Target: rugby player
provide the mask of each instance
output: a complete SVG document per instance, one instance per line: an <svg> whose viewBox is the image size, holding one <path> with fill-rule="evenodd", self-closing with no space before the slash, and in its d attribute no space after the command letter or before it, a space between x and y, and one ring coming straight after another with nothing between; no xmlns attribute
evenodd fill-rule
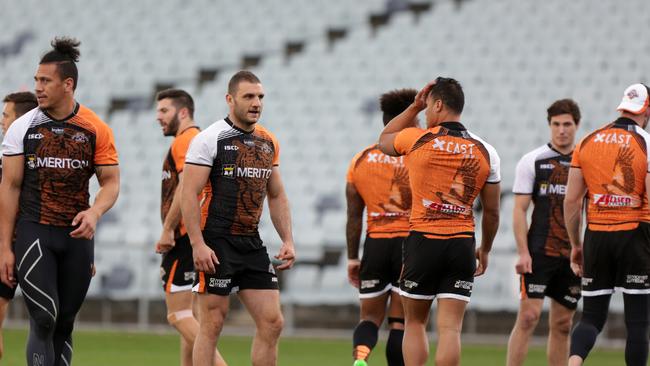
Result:
<svg viewBox="0 0 650 366"><path fill-rule="evenodd" d="M403 245L403 270L399 286L405 313L405 328L403 351L405 365L425 365L429 353L427 335L425 329L433 299L437 297L437 332L439 339L436 354L436 365L458 365L460 361L460 334L466 305L470 298L474 276L483 274L487 267L489 252L498 227L500 186L499 158L494 148L466 129L460 122L465 97L461 86L455 79L439 77L419 92L410 106L387 125L380 136L379 147L384 154L406 157L412 196L410 232ZM479 194L483 205L481 248L475 249L473 207L475 199ZM426 129L415 127L416 116L425 109Z"/></svg>
<svg viewBox="0 0 650 366"><path fill-rule="evenodd" d="M10 127L3 141L3 176L0 193L0 278L6 285L14 287L17 279L25 298L30 320L30 330L26 350L27 365L34 366L71 364L73 346L71 339L75 317L85 298L92 275L94 248L93 238L98 220L116 201L119 191L119 173L117 154L111 129L92 111L75 100L74 95L78 78L76 63L79 58L79 41L68 38L55 38L52 42L53 49L42 56L34 78L38 106L15 121ZM100 188L92 205L89 204L88 183L93 174L97 176ZM12 242L15 228L16 237L13 251Z"/></svg>
<svg viewBox="0 0 650 366"><path fill-rule="evenodd" d="M356 155L351 161L347 176L346 192L347 208L347 226L346 230L348 263L348 277L351 284L359 289L361 321L354 330L353 339L353 356L356 365L365 365L370 353L377 343L378 337L378 330L384 320L389 299L388 322L390 330L386 346L386 358L389 366L403 365L402 346L404 323L404 315L399 294L399 277L401 270L402 242L408 234L411 202L411 195L404 157L393 157L383 154L375 143ZM408 107L414 99L417 91L413 89L400 89L383 94L380 98L384 126ZM362 260L359 260L359 245L362 227L363 208L367 208L367 229Z"/></svg>
<svg viewBox="0 0 650 366"><path fill-rule="evenodd" d="M17 92L6 95L3 100L2 123L3 135L7 133L9 126L19 117L38 106L36 96L30 92ZM3 355L3 349L2 326L6 315L9 302L13 299L15 292L15 287L10 287L0 281L0 360ZM0 155L0 179L2 175L2 158Z"/></svg>
<svg viewBox="0 0 650 366"><path fill-rule="evenodd" d="M164 136L175 136L163 164L162 181L161 215L163 226L160 238L156 244L156 252L163 254L160 270L162 283L166 301L168 322L179 332L181 343L181 366L192 366L192 351L199 326L193 310L193 299L191 291L194 279L194 270L191 245L181 218L180 201L181 188L185 158L190 142L199 132L199 128L194 122L194 101L186 91L178 89L166 89L156 94L157 106L157 121L161 126ZM217 353L217 365L225 365L221 357ZM203 206L207 208L207 201L202 193Z"/></svg>
<svg viewBox="0 0 650 366"><path fill-rule="evenodd" d="M283 271L293 265L295 258L288 198L285 193L279 170L279 145L274 135L258 124L263 108L264 89L258 77L248 71L239 71L230 79L226 98L229 108L228 116L216 122L197 135L191 143L186 158L181 205L183 218L192 245L194 265L197 272L194 291L198 293L200 330L195 343L193 358L195 366L214 366L214 350L229 308L229 293L236 292L256 323L256 333L252 344L251 363L256 366L277 364L277 345L284 322L280 307L278 281L267 251L259 235L258 226L264 202L267 195L271 219L282 241L280 251L274 258L284 262L276 267ZM209 181L211 188L211 197L207 219L203 233L200 227L201 215L198 196Z"/></svg>
<svg viewBox="0 0 650 366"><path fill-rule="evenodd" d="M560 99L547 108L547 119L550 132L550 142L537 148L523 156L517 165L513 190L515 197L513 213L513 228L519 256L515 269L520 276L520 301L518 315L508 342L507 366L523 365L528 351L529 340L539 320L545 295L551 299L549 315L549 331L547 347L547 361L549 365L566 365L568 359L569 337L573 317L580 295L580 279L571 270L569 261L570 245L564 222L563 202L576 132L581 117L578 105L572 99ZM531 226L527 225L527 211L532 201L534 205Z"/></svg>
<svg viewBox="0 0 650 366"><path fill-rule="evenodd" d="M587 135L577 146L573 154L564 206L566 226L572 247L571 256L571 266L575 273L582 278L583 311L581 319L571 334L569 365L581 365L588 355L606 321L611 296L616 289L623 293L625 323L627 331L625 354L626 365L646 365L648 357L648 345L650 312L650 211L648 207L648 195L650 191L650 176L648 172L650 165L650 135L645 131L650 117L650 93L648 87L642 84L633 84L624 91L622 100L617 109L620 113L619 118ZM582 206L586 197L587 203L587 226L584 237L584 245L579 231L582 218Z"/></svg>

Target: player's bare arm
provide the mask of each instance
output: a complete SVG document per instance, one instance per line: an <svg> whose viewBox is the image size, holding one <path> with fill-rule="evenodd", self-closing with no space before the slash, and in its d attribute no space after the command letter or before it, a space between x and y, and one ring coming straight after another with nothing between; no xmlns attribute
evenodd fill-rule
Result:
<svg viewBox="0 0 650 366"><path fill-rule="evenodd" d="M426 99L434 84L435 86L435 81L432 81L419 91L415 98L413 103L405 110L400 114L391 120L384 128L379 138L379 147L382 152L388 155L395 156L400 155L395 151L394 142L397 134L405 128L417 126L417 115L426 108Z"/></svg>
<svg viewBox="0 0 650 366"><path fill-rule="evenodd" d="M211 167L190 164L186 164L183 184L181 190L181 210L187 232L189 236L192 247L195 270L210 273L216 273L216 267L219 263L216 254L206 244L203 237L200 226L201 218L199 196L208 180L211 169Z"/></svg>
<svg viewBox="0 0 650 366"><path fill-rule="evenodd" d="M179 224L181 220L181 201L183 177L183 173L182 172L178 174L178 185L175 190L171 205L163 223L161 235L155 247L156 253L163 253L167 252L173 248L175 244L174 235L175 237L175 229Z"/></svg>
<svg viewBox="0 0 650 366"><path fill-rule="evenodd" d="M96 174L100 187L94 202L90 208L77 214L72 222L72 226L79 226L69 234L74 238L92 239L96 230L96 224L100 217L112 207L118 198L120 185L120 174L118 165L112 166L100 166L96 167Z"/></svg>
<svg viewBox="0 0 650 366"><path fill-rule="evenodd" d="M565 223L571 246L571 265L572 269L577 276L582 276L582 244L580 234L580 226L582 219L582 210L583 200L586 194L587 189L581 169L571 167L569 171L566 194L564 201L564 211ZM648 184L646 178L646 185Z"/></svg>
<svg viewBox="0 0 650 366"><path fill-rule="evenodd" d="M347 213L346 231L347 249L348 264L347 268L348 272L348 281L355 287L359 288L359 273L360 269L359 250L360 241L362 228L363 212L365 204L362 198L353 184L347 182L346 189Z"/></svg>
<svg viewBox="0 0 650 366"><path fill-rule="evenodd" d="M285 262L277 267L280 271L291 268L295 261L295 250L292 232L291 218L288 198L286 195L278 166L273 166L271 175L267 184L267 193L269 210L271 219L276 230L282 241L282 245L279 252L275 257Z"/></svg>
<svg viewBox="0 0 650 366"><path fill-rule="evenodd" d="M11 287L15 286L16 280L14 273L15 258L12 250L11 243L13 236L19 200L23 178L24 168L24 155L3 156L3 171L2 182L0 185L0 218L0 280L7 285Z"/></svg>
<svg viewBox="0 0 650 366"><path fill-rule="evenodd" d="M532 196L528 194L516 194L513 209L513 230L519 257L515 267L517 274L532 273L532 260L528 248L527 232L528 232L527 212L532 200Z"/></svg>
<svg viewBox="0 0 650 366"><path fill-rule="evenodd" d="M483 209L482 216L482 235L480 247L477 250L477 254L478 263L475 276L480 276L487 270L488 264L488 256L498 229L499 223L500 197L500 183L486 183L481 191L480 198Z"/></svg>

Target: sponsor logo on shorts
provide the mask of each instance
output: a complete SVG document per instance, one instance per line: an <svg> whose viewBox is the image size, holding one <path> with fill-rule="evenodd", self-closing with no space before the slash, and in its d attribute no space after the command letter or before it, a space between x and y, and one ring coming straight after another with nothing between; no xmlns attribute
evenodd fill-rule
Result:
<svg viewBox="0 0 650 366"><path fill-rule="evenodd" d="M277 283L278 281L277 277L273 277L271 280L271 282Z"/></svg>
<svg viewBox="0 0 650 366"><path fill-rule="evenodd" d="M373 279L371 280L365 280L361 281L361 289L373 288L374 287L380 283L381 282L377 279Z"/></svg>
<svg viewBox="0 0 650 366"><path fill-rule="evenodd" d="M210 278L209 285L209 287L223 288L227 288L230 284L231 283L231 279L226 279Z"/></svg>
<svg viewBox="0 0 650 366"><path fill-rule="evenodd" d="M557 195L565 195L566 191L566 185L560 184L555 184L543 183L541 184L540 185L540 195L543 196L554 194Z"/></svg>
<svg viewBox="0 0 650 366"><path fill-rule="evenodd" d="M648 279L648 275L627 275L626 279L626 283L633 284L644 284L646 283Z"/></svg>
<svg viewBox="0 0 650 366"><path fill-rule="evenodd" d="M467 214L469 211L469 209L465 207L449 203L439 203L423 199L422 202L425 207L432 210L437 211L448 214Z"/></svg>
<svg viewBox="0 0 650 366"><path fill-rule="evenodd" d="M569 289L570 294L576 296L580 294L581 293L581 289L580 286L570 286Z"/></svg>
<svg viewBox="0 0 650 366"><path fill-rule="evenodd" d="M36 139L40 139L44 138L44 135L40 133L34 133L32 134L28 134L27 138L30 140Z"/></svg>
<svg viewBox="0 0 650 366"><path fill-rule="evenodd" d="M582 286L584 287L589 285L593 282L593 278L589 278L583 277L581 281Z"/></svg>
<svg viewBox="0 0 650 366"><path fill-rule="evenodd" d="M268 268L268 272L272 274L275 274L276 273L272 263L270 263Z"/></svg>
<svg viewBox="0 0 650 366"><path fill-rule="evenodd" d="M528 287L528 293L544 293L546 288L546 285L533 284L529 284Z"/></svg>
<svg viewBox="0 0 650 366"><path fill-rule="evenodd" d="M404 280L404 287L410 289L412 289L418 286L419 284L416 282L408 280Z"/></svg>
<svg viewBox="0 0 650 366"><path fill-rule="evenodd" d="M471 291L473 287L473 283L468 281L457 280L454 285L454 288L462 289Z"/></svg>
<svg viewBox="0 0 650 366"><path fill-rule="evenodd" d="M193 272L184 272L184 281L191 281L195 280L195 272L191 271Z"/></svg>
<svg viewBox="0 0 650 366"><path fill-rule="evenodd" d="M570 303L574 304L578 302L579 301L575 298L568 295L566 295L565 297L564 295L564 300Z"/></svg>
<svg viewBox="0 0 650 366"><path fill-rule="evenodd" d="M169 179L171 179L171 172L168 170L163 170L162 173L162 179L163 181Z"/></svg>
<svg viewBox="0 0 650 366"><path fill-rule="evenodd" d="M638 206L640 202L636 199L630 196L626 196L605 194L594 194L593 199L595 205L603 207L634 207Z"/></svg>

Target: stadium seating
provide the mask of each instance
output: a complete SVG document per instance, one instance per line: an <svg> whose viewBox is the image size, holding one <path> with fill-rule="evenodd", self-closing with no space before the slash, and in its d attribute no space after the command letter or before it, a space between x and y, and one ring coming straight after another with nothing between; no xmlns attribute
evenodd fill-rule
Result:
<svg viewBox="0 0 650 366"><path fill-rule="evenodd" d="M581 105L583 117L579 135L614 118L619 94L629 83L648 81L643 62L650 53L650 44L643 42L646 24L650 23L650 4L644 0L617 1L561 0L532 1L500 0L434 1L430 9L419 14L409 11L394 12L385 26L373 26L369 18L385 11L385 0L370 0L351 3L344 0L313 1L287 0L280 3L261 1L134 1L24 0L5 9L0 46L13 45L0 54L0 89L5 92L30 87L36 61L54 34L74 35L83 41L78 99L100 113L112 125L121 157L123 183L120 201L98 231L97 248L149 251L160 232L159 206L160 165L171 140L163 138L152 107L120 110L110 114L115 100L149 100L157 85L168 84L185 88L196 97L198 123L204 127L227 114L224 98L228 75L239 68L245 55L261 56L261 62L251 69L260 76L267 92L263 123L278 135L281 146L281 169L293 211L295 236L300 256L308 262L320 258L325 247L345 247L345 176L348 163L354 154L376 140L381 128L377 97L391 88L420 87L439 74L459 79L466 91L466 109L463 118L468 127L496 147L501 157L503 192L511 190L515 164L524 153L547 141L546 107L557 98L572 97ZM506 195L491 269L484 279L478 279L474 305L491 309L516 307L516 284L495 280L513 275L514 245L510 222L511 198ZM313 294L302 291L306 286L321 294L317 301L356 302L353 291L346 289L343 263L316 270L307 264L288 274L287 296L298 302L310 302ZM266 212L259 229L273 251L280 245ZM286 58L287 42L303 42L303 51ZM213 81L198 79L202 70L220 70ZM345 36L334 42L327 32L333 29L345 31ZM156 273L156 261L146 261L150 273Z"/></svg>

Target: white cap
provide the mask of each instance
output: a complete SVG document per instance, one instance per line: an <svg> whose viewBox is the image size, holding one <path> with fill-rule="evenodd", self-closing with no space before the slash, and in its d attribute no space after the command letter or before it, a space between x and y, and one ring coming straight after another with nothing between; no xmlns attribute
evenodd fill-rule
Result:
<svg viewBox="0 0 650 366"><path fill-rule="evenodd" d="M633 84L626 89L621 102L617 108L618 111L626 111L633 114L640 114L644 112L648 107L650 100L647 87L642 84Z"/></svg>

